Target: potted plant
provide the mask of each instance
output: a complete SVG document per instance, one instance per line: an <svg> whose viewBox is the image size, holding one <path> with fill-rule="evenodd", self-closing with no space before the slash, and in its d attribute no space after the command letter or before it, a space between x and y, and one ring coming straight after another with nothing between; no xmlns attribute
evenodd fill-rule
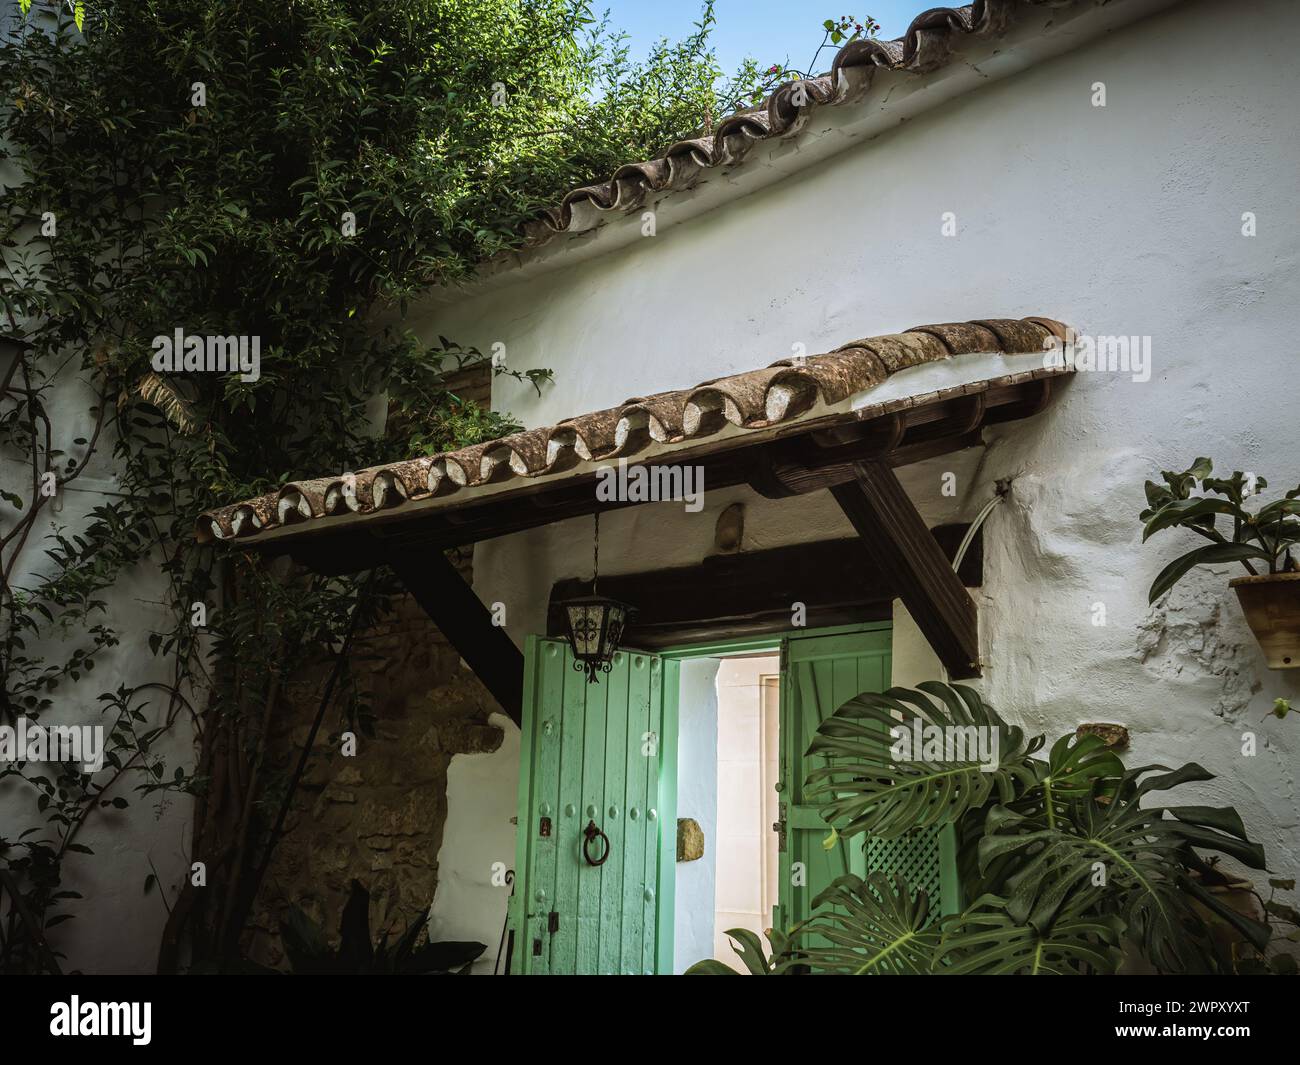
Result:
<svg viewBox="0 0 1300 1065"><path fill-rule="evenodd" d="M1300 566L1293 552L1300 541L1300 487L1252 512L1246 509L1245 500L1268 487L1265 479L1249 477L1238 471L1226 479L1212 477L1212 462L1207 458L1198 458L1189 470L1179 473L1163 472L1164 484L1145 482L1148 507L1140 516L1144 524L1143 542L1155 533L1171 527L1183 527L1211 541L1177 558L1162 570L1151 586L1149 600L1153 603L1196 565L1241 562L1248 574L1231 580L1247 620L1266 657L1270 669L1300 669Z"/></svg>

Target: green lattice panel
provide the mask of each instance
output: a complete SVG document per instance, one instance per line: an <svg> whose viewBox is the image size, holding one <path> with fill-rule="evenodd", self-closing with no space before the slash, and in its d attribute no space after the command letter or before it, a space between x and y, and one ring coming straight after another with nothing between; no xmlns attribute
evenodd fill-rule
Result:
<svg viewBox="0 0 1300 1065"><path fill-rule="evenodd" d="M931 913L938 914L941 908L941 878L939 828L917 829L897 839L887 840L869 837L866 846L866 864L868 872L881 872L891 875L900 874L914 890L918 888L926 891L929 897Z"/></svg>

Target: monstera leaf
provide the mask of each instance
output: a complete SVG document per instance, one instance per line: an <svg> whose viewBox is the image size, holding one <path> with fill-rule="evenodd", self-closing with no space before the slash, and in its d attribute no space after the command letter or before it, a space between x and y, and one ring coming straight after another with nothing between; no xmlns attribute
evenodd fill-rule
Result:
<svg viewBox="0 0 1300 1065"><path fill-rule="evenodd" d="M1219 962L1208 928L1192 903L1203 894L1186 872L1199 859L1191 848L1212 849L1262 869L1263 849L1248 839L1236 811L1205 807L1145 808L1139 804L1144 795L1190 780L1204 780L1211 776L1195 764L1150 777L1151 767L1128 771L1109 785L1103 802L1095 790L1063 807L1048 805L1053 812L1051 827L1044 827L1043 815L1029 816L999 807L990 812L977 848L981 870L1017 859L1003 886L1008 918L1042 932L1054 927L1063 911L1114 915L1122 921L1128 935L1156 967L1165 972L1214 972ZM1267 927L1231 911L1215 900L1209 906L1253 942L1267 942Z"/></svg>
<svg viewBox="0 0 1300 1065"><path fill-rule="evenodd" d="M1175 770L1153 765L1130 770L1097 737L1066 735L1053 745L1046 759L1032 757L1043 737L1026 742L1020 730L1009 726L969 688L933 683L854 697L822 724L809 752L827 760L807 776L807 794L843 838L860 832L891 839L917 828L954 824L959 875L965 892L977 900L960 913L933 918L927 896L895 875L842 876L813 900L814 912L769 959L751 932L740 954L754 973L1097 974L1118 970L1121 940L1132 943L1162 973L1231 972L1234 963L1216 937L1227 923L1262 955L1270 940L1270 927L1237 912L1209 890L1220 855L1263 870L1265 856L1232 808L1159 805L1158 793L1214 777L1194 762ZM916 724L994 729L1000 745L992 771L949 758L894 759L890 728ZM730 971L714 961L690 971Z"/></svg>
<svg viewBox="0 0 1300 1065"><path fill-rule="evenodd" d="M884 693L863 693L845 703L821 724L807 754L824 756L829 764L812 770L807 777L807 799L821 808L822 817L844 837L865 832L888 840L919 828L951 823L992 800L1008 802L1040 777L1030 757L1043 743L1041 736L1027 743L1021 729L1006 724L972 687L926 682L918 690L894 688ZM972 760L926 759L924 746L905 760L893 756L897 741L890 729L913 733L913 722L950 730L972 740L982 731L997 742L997 765L988 771Z"/></svg>
<svg viewBox="0 0 1300 1065"><path fill-rule="evenodd" d="M943 938L936 952L935 972L947 975L1071 975L1115 973L1122 959L1118 944L1124 925L1116 916L1090 914L1086 909L1073 907L1060 911L1053 921L1042 927L1018 921L1008 911L1006 900L987 895L962 914L947 921Z"/></svg>
<svg viewBox="0 0 1300 1065"><path fill-rule="evenodd" d="M792 932L790 957L774 967L777 972L798 971L831 975L1005 974L1054 975L1115 972L1121 958L1118 944L1124 925L1116 916L1089 913L1083 906L1067 906L1042 928L1017 919L1008 912L1006 900L985 895L964 913L933 920L925 891L911 888L903 878L874 872L865 880L852 875L840 877L814 900L815 916Z"/></svg>
<svg viewBox="0 0 1300 1065"><path fill-rule="evenodd" d="M839 877L812 901L816 914L793 931L791 956L785 967L804 966L813 973L851 975L903 975L931 973L941 935L931 920L927 892L917 889L914 894L903 877L872 873L864 880L852 874Z"/></svg>
<svg viewBox="0 0 1300 1065"><path fill-rule="evenodd" d="M767 936L771 950L769 955L759 938L751 929L729 929L725 934L731 938L734 948L751 975L775 975L782 971L788 945L787 937L773 930L768 931ZM686 970L683 975L740 975L733 969L717 959L708 959L695 963Z"/></svg>
<svg viewBox="0 0 1300 1065"><path fill-rule="evenodd" d="M1046 764L1035 760L1039 775L1031 787L1026 790L1025 801L1016 805L1022 811L1036 807L1046 827L1054 827L1058 817L1067 814L1069 805L1082 797L1099 796L1106 802L1118 788L1126 770L1121 759L1096 735L1076 736L1067 732L1051 746Z"/></svg>

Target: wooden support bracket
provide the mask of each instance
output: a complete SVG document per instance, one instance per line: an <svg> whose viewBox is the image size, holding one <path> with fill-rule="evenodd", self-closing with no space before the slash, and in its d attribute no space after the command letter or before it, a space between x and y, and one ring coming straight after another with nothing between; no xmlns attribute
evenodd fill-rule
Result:
<svg viewBox="0 0 1300 1065"><path fill-rule="evenodd" d="M976 606L943 551L903 489L892 469L882 461L854 463L855 480L832 486L830 490L859 535L873 563L894 577L901 599L953 679L965 679L980 676L977 618Z"/></svg>
<svg viewBox="0 0 1300 1065"><path fill-rule="evenodd" d="M512 720L519 726L522 721L524 657L502 627L494 625L488 609L441 550L407 547L390 549L387 560L419 605L434 622Z"/></svg>

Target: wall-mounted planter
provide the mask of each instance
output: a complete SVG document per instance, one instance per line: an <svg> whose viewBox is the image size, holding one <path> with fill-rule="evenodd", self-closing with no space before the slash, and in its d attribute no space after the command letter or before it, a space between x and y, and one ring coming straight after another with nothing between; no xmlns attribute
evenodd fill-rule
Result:
<svg viewBox="0 0 1300 1065"><path fill-rule="evenodd" d="M1238 577L1229 582L1236 591L1246 619L1266 657L1268 667L1272 669L1300 669L1300 572Z"/></svg>

